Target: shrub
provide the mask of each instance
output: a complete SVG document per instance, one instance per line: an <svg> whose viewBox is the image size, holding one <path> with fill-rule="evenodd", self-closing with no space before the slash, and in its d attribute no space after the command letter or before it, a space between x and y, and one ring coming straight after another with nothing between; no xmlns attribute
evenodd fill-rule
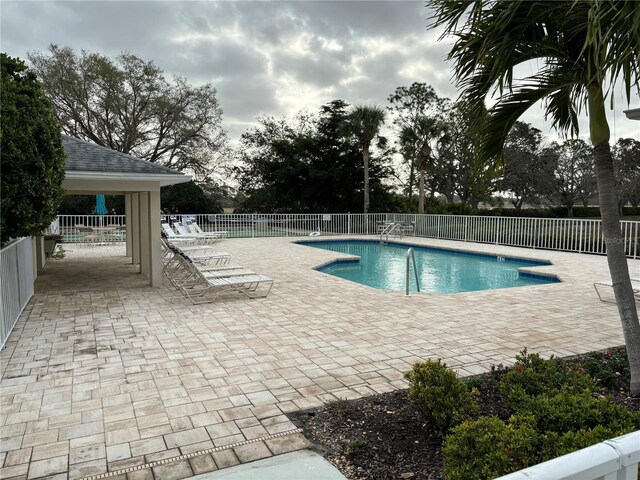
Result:
<svg viewBox="0 0 640 480"><path fill-rule="evenodd" d="M611 438L619 436L630 432L600 425L590 429L581 429L577 431L571 431L560 434L556 432L548 432L539 437L540 446L539 449L539 462L543 462L596 444Z"/></svg>
<svg viewBox="0 0 640 480"><path fill-rule="evenodd" d="M624 346L604 352L589 353L584 364L584 372L595 380L596 384L611 390L617 389L621 381L630 376L630 368L628 359Z"/></svg>
<svg viewBox="0 0 640 480"><path fill-rule="evenodd" d="M578 431L582 429L591 429L601 425L623 434L630 432L638 422L638 416L628 410L617 405L609 398L595 398L589 392L575 393L562 391L558 394L553 396L541 395L529 398L519 405L518 413L524 413L531 414L534 421L533 427L540 433L555 432L561 434L572 431Z"/></svg>
<svg viewBox="0 0 640 480"><path fill-rule="evenodd" d="M506 474L529 466L536 463L536 431L525 421L520 422L513 418L511 423L507 424L496 417L483 417L475 421L467 421L453 428L445 440L443 449L444 457L443 473L447 480L484 480Z"/></svg>
<svg viewBox="0 0 640 480"><path fill-rule="evenodd" d="M512 408L516 408L529 397L541 395L554 395L563 390L567 392L574 392L595 391L595 384L590 378L575 367L564 363L553 357L548 360L543 359L537 354L528 354L525 348L516 358L516 362L513 368L503 375L500 381L499 388L500 395L505 399Z"/></svg>
<svg viewBox="0 0 640 480"><path fill-rule="evenodd" d="M409 399L424 413L440 435L444 435L454 426L478 414L478 407L473 393L469 391L464 383L458 379L456 373L447 367L439 358L437 361L430 360L420 363L415 363L411 371L407 372L405 376L409 381Z"/></svg>

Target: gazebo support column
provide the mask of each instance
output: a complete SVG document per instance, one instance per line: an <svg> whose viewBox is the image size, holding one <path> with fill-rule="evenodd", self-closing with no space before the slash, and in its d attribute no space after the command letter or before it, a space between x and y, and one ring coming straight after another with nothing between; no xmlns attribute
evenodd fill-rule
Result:
<svg viewBox="0 0 640 480"><path fill-rule="evenodd" d="M162 284L162 271L163 267L161 255L161 204L159 191L151 191L149 194L149 210L148 214L149 224L149 235L150 243L149 254L150 276L150 282L153 287L160 287Z"/></svg>
<svg viewBox="0 0 640 480"><path fill-rule="evenodd" d="M150 236L149 213L149 192L139 192L139 212L140 234L140 272L149 279L151 270L150 267Z"/></svg>
<svg viewBox="0 0 640 480"><path fill-rule="evenodd" d="M140 264L140 223L139 200L139 193L131 193L131 226L132 250L132 263L138 265Z"/></svg>
<svg viewBox="0 0 640 480"><path fill-rule="evenodd" d="M124 194L125 206L125 214L126 236L126 257L132 257L132 244L133 246L132 237L132 231L131 233L132 225L132 216L131 193Z"/></svg>

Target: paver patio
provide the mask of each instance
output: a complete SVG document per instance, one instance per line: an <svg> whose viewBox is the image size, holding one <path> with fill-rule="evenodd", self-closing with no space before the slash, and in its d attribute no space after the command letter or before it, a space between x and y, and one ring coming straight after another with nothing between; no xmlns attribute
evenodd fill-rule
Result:
<svg viewBox="0 0 640 480"><path fill-rule="evenodd" d="M398 292L384 292L315 271L313 267L339 257L339 253L292 244L291 238L227 239L220 247L233 254L233 262L270 276L277 282L268 298L252 300L230 294L209 305L193 306L168 285L153 290L124 256L124 246L67 245L67 258L50 262L36 282L36 292L2 351L0 478L82 478L151 463L147 467L109 477L122 479L181 478L306 447L307 443L284 414L341 398L350 399L405 387L403 374L414 361L441 356L464 376L485 371L494 363L507 363L523 347L545 354L570 355L624 343L615 305L599 302L592 281L609 278L605 257L426 239L404 239L409 242L550 260L554 265L534 268L559 275L563 283L449 295L413 295L407 298ZM631 260L630 268L640 275L640 260Z"/></svg>

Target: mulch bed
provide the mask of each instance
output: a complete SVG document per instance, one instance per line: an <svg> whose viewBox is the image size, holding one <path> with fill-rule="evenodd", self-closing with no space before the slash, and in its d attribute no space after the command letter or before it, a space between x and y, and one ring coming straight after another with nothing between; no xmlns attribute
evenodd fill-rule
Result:
<svg viewBox="0 0 640 480"><path fill-rule="evenodd" d="M425 479L433 480L442 479L441 471L442 465L441 438L434 434L427 420L408 400L406 389L351 401L338 401L321 408L298 412L289 415L293 422L304 430L304 434L312 443L314 449L323 455L350 480L410 479L414 480ZM497 390L497 375L489 373L472 378L471 384L481 392L478 400L481 416L494 415L506 421L512 413L500 397ZM602 388L601 393L612 395L615 402L633 411L640 410L640 399L630 398L628 390L628 378L624 372L608 382L610 388ZM606 366L612 352L619 354L625 350L618 348L590 355L602 355L602 364ZM588 359L586 355L565 360L582 366Z"/></svg>

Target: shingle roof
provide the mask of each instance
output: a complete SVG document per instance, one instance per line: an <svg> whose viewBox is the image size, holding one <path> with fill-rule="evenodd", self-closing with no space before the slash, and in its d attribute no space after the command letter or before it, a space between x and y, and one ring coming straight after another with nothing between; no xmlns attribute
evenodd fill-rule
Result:
<svg viewBox="0 0 640 480"><path fill-rule="evenodd" d="M62 135L62 144L67 157L65 167L65 171L85 171L111 173L161 174L182 175L182 173L163 166L89 142L70 136Z"/></svg>

